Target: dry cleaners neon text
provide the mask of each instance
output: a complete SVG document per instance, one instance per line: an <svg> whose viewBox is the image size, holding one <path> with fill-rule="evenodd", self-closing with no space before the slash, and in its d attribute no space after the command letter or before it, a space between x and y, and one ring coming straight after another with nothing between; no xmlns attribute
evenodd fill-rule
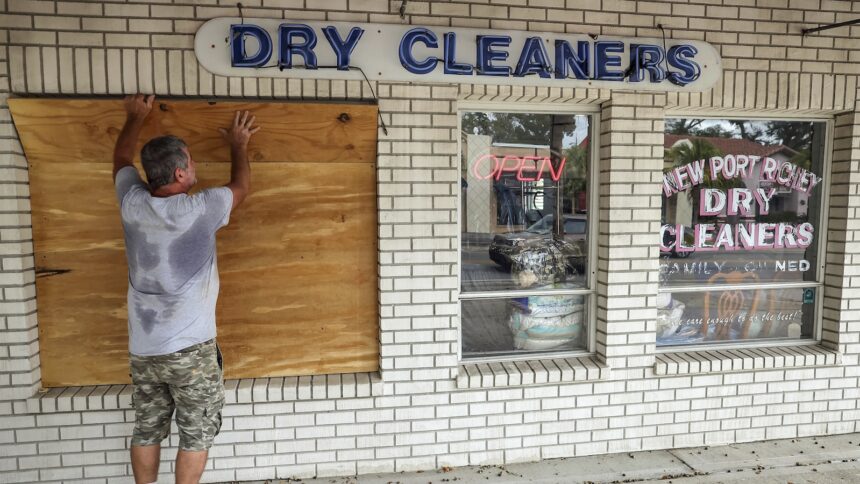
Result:
<svg viewBox="0 0 860 484"><path fill-rule="evenodd" d="M460 45L457 32L450 31L439 34L426 27L416 27L404 33L399 40L397 53L401 66L408 72L419 75L432 73L440 66L445 75L514 77L537 76L543 78L660 83L665 80L683 87L699 78L702 69L695 59L698 52L695 46L688 44L673 45L667 49L660 45L644 42L640 43L615 40L572 41L538 36L527 37L521 47L513 47L511 35L478 34ZM257 68L267 66L277 48L277 67L283 70L298 67L318 69L317 49L330 49L336 57L335 68L348 71L353 53L366 30L357 26L342 32L334 26L325 26L318 30L309 25L284 23L278 27L276 43L265 28L252 24L232 24L230 34L231 66L236 67ZM258 45L254 52L249 52L245 42L252 37ZM465 49L475 49L468 56L464 55Z"/></svg>

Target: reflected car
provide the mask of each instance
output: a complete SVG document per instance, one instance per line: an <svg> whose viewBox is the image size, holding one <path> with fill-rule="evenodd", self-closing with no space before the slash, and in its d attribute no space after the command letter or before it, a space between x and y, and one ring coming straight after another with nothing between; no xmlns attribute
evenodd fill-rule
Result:
<svg viewBox="0 0 860 484"><path fill-rule="evenodd" d="M524 231L496 234L489 247L489 257L506 271L510 271L513 264L513 258L527 246L532 246L542 239L551 240L554 223L554 215L550 214L545 216ZM568 271L572 273L584 273L585 267L587 215L563 215L564 225L564 234L563 238L567 261Z"/></svg>

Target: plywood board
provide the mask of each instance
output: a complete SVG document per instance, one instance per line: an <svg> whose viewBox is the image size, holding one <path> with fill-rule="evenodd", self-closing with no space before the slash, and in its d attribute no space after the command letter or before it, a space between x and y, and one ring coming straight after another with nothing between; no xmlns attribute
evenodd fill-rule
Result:
<svg viewBox="0 0 860 484"><path fill-rule="evenodd" d="M219 236L218 249L222 291L218 309L220 334L231 375L249 377L369 371L378 369L376 171L373 165L351 163L327 164L332 175L322 177L319 168L308 164L277 164L260 164L254 176L254 192ZM218 164L199 168L219 180L228 176L228 164Z"/></svg>
<svg viewBox="0 0 860 484"><path fill-rule="evenodd" d="M229 152L216 128L229 126L236 110L252 110L262 130L256 134L249 150L249 160L257 162L304 162L308 163L347 162L376 163L377 106L359 104L257 103L157 100L141 134L141 139L146 140L162 134L173 134L185 140L196 161L229 162ZM33 163L56 162L111 162L114 142L122 127L125 117L121 100L89 100L19 99L8 99L22 143L26 147L28 162Z"/></svg>
<svg viewBox="0 0 860 484"><path fill-rule="evenodd" d="M218 328L227 378L236 378L372 371L378 369L376 164L352 158L342 161L283 161L267 159L252 163L252 193L217 236L221 290L218 305ZM111 179L111 164L74 159L101 135L94 132L80 140L45 134L46 127L12 109L29 160L37 282L37 294L43 385L48 386L90 385L128 382L126 306L127 271L121 227ZM205 161L209 155L194 153L194 133L187 140L198 163L199 187L222 185L229 177L229 163ZM61 138L74 156L60 156L58 148L43 148L44 144ZM255 137L251 149L277 157L285 149L258 145ZM38 144L36 160L30 157L30 143ZM205 109L200 109L195 116L207 116ZM113 137L100 143L112 146ZM52 100L63 108L66 101Z"/></svg>

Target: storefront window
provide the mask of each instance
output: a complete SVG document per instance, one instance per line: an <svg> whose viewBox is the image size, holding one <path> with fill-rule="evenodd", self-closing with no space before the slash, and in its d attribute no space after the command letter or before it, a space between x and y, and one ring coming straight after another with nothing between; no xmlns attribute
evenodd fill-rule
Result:
<svg viewBox="0 0 860 484"><path fill-rule="evenodd" d="M462 356L467 359L513 356L538 352L583 351L588 348L587 320L590 291L588 178L590 172L589 115L483 112L464 112L461 118L461 187L460 208Z"/></svg>
<svg viewBox="0 0 860 484"><path fill-rule="evenodd" d="M657 346L814 339L818 289L820 285L819 249L823 235L824 144L826 129L825 122L679 118L666 120L661 238L660 291L658 299Z"/></svg>

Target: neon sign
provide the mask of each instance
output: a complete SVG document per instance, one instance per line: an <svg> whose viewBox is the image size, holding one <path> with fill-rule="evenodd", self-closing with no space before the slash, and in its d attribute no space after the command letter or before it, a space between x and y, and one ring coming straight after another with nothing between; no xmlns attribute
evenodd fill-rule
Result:
<svg viewBox="0 0 860 484"><path fill-rule="evenodd" d="M439 36L429 28L417 27L404 33L400 39L398 54L401 66L412 74L421 75L432 73L440 62L444 65L443 74L515 77L524 77L533 73L543 78L569 79L571 72L577 80L597 80L641 82L648 76L650 82L659 84L666 79L678 86L684 86L699 79L702 69L695 59L699 51L695 46L688 44L675 45L666 50L660 45L617 40L592 42L583 40L576 41L576 52L568 39L554 39L555 54L550 57L544 44L549 40L539 36L530 36L525 39L515 68L509 65L503 65L511 53L512 36L505 35L491 35L481 32L471 33L472 41L467 48L476 43L476 62L458 62L456 53L457 33L452 30L443 34L443 49L439 52ZM305 23L290 24L284 23L277 28L278 66L281 70L293 68L292 55L301 56L305 69L317 69L317 30L321 30L337 59L337 70L349 70L350 58L366 29L353 25L344 41L334 26L330 25L316 29ZM273 54L272 35L262 26L247 23L230 24L230 59L232 67L266 67ZM435 54L426 54L418 61L413 50L418 43ZM253 38L258 47L252 55L245 50L246 38ZM629 49L629 75L625 73L622 63L622 54ZM594 68L591 73L591 56Z"/></svg>
<svg viewBox="0 0 860 484"><path fill-rule="evenodd" d="M457 32L445 32L443 38L442 58L438 56L439 43L437 34L428 28L415 27L404 34L399 43L399 59L402 66L411 73L421 75L433 72L438 63L443 63L445 74L486 76L523 77L532 74L545 78L568 79L571 72L576 79L589 79L615 81L641 82L650 74L650 83L659 83L668 78L675 85L683 86L695 81L701 76L701 66L694 59L699 52L693 45L685 44L676 45L666 50L659 45L639 43L640 39L627 45L620 40L591 42L583 40L576 42L576 53L569 40L555 39L553 43L555 49L552 58L543 45L549 41L539 36L530 36L525 39L515 68L504 64L511 53L512 36L505 35L474 34L472 43L476 44L476 62L458 62L456 58ZM426 55L420 62L413 54L413 47L418 43L422 43L426 50L436 50L437 55ZM622 67L622 54L629 48L629 78ZM592 56L595 72L590 72ZM677 70L668 71L670 65Z"/></svg>
<svg viewBox="0 0 860 484"><path fill-rule="evenodd" d="M601 35L598 39L586 34L399 24L341 22L271 18L221 17L208 20L197 31L194 42L195 54L202 67L216 75L234 77L361 80L457 83L464 82L495 85L629 89L659 91L704 91L722 79L720 54L713 45L697 40L663 39Z"/></svg>
<svg viewBox="0 0 860 484"><path fill-rule="evenodd" d="M563 172L566 159L562 158L556 168L549 157L506 155L500 157L492 154L484 154L473 161L470 170L473 176L478 179L485 180L492 178L498 182L505 172L516 173L517 181L536 181L542 179L546 173L554 181L558 182ZM529 172L535 176L528 176Z"/></svg>

